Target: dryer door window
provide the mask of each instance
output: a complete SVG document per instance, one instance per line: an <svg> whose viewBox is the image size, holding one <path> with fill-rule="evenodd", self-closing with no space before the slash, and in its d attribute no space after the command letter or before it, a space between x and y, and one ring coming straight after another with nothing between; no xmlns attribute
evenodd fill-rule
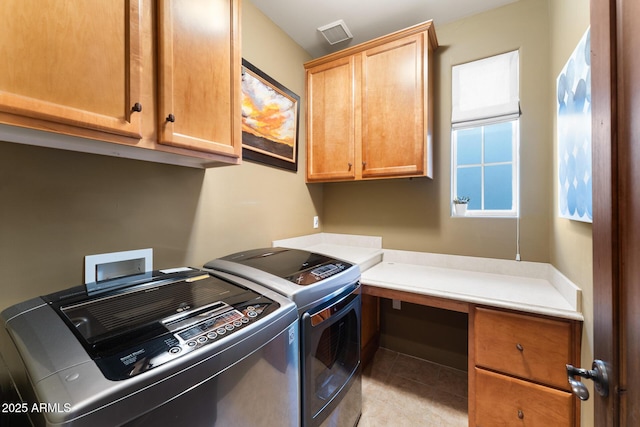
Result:
<svg viewBox="0 0 640 427"><path fill-rule="evenodd" d="M361 298L359 294L352 294L314 315L304 314L303 319L304 337L303 364L304 415L310 425L316 425L311 419L319 423L323 420L321 413L326 408L325 413L329 413L331 404L341 392L348 390L346 386L353 377L359 367L360 359L360 320Z"/></svg>

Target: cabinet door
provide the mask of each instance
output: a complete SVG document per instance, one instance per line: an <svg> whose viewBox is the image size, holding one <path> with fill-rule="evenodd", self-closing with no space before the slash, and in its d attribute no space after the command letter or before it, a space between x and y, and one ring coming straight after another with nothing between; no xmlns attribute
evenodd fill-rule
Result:
<svg viewBox="0 0 640 427"><path fill-rule="evenodd" d="M362 178L393 176L409 176L424 175L426 166L425 147L427 142L425 128L426 97L425 90L427 56L425 51L422 33L367 50L363 53L362 72Z"/></svg>
<svg viewBox="0 0 640 427"><path fill-rule="evenodd" d="M354 84L355 72L355 58L350 56L307 70L307 181L351 180L355 178L355 134L356 88Z"/></svg>
<svg viewBox="0 0 640 427"><path fill-rule="evenodd" d="M36 127L73 134L83 134L72 129L80 128L103 131L114 134L140 138L140 114L134 111L133 105L139 102L141 80L140 59L141 28L140 21L140 0L99 1L17 0L1 0L0 14L3 18L0 28L0 56L2 60L0 75L0 114L2 122L29 127ZM42 120L71 126L42 125Z"/></svg>
<svg viewBox="0 0 640 427"><path fill-rule="evenodd" d="M223 155L239 159L241 154L241 111L240 96L241 60L239 42L239 0L162 0L159 5L159 127L159 143L184 148Z"/></svg>

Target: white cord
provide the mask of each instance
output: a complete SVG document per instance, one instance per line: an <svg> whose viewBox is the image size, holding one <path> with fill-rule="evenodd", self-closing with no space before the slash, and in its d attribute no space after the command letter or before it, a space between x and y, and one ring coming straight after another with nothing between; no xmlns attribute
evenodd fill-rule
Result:
<svg viewBox="0 0 640 427"><path fill-rule="evenodd" d="M520 250L520 219L519 214L516 219L516 256L515 260L517 261L521 261Z"/></svg>

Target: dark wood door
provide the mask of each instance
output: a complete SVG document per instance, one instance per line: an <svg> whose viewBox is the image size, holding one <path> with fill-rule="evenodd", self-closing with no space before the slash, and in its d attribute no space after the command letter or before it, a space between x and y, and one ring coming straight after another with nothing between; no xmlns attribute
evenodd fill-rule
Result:
<svg viewBox="0 0 640 427"><path fill-rule="evenodd" d="M640 97L640 34L635 26L640 18L640 0L591 0L592 96L593 128L594 216L593 229L594 265L594 336L595 358L604 360L608 366L610 384L608 397L595 396L595 426L640 426L640 318L640 220Z"/></svg>

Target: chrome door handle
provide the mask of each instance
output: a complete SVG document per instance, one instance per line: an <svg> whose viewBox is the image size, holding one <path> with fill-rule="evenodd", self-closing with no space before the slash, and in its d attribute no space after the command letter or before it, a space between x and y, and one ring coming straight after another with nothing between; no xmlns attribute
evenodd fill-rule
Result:
<svg viewBox="0 0 640 427"><path fill-rule="evenodd" d="M609 393L609 384L606 364L601 360L596 359L593 363L591 371L581 368L577 368L569 364L566 365L568 381L571 386L572 391L579 399L584 401L589 398L589 393L585 385L580 381L574 378L574 376L578 376L587 379L593 380L595 384L595 389L601 397L607 397Z"/></svg>
<svg viewBox="0 0 640 427"><path fill-rule="evenodd" d="M350 293L328 307L314 313L309 313L311 320L311 325L315 326L325 321L332 317L338 313L351 303L359 294L359 288L357 288Z"/></svg>

